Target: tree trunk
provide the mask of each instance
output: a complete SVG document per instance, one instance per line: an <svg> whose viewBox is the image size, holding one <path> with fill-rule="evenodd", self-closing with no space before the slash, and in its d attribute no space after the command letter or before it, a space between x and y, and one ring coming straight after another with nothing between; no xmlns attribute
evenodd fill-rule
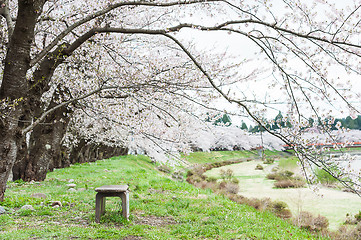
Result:
<svg viewBox="0 0 361 240"><path fill-rule="evenodd" d="M30 57L30 48L34 38L34 31L37 19L42 10L44 0L34 1L18 1L18 12L17 19L13 33L9 40L8 49L4 63L4 68L3 77L0 90L0 102L6 106L1 111L0 122L0 135L1 139L0 144L0 201L4 200L4 194L8 178L16 159L19 145L22 138L22 134L18 125L20 118L26 114L24 106L28 96L29 85L26 76L29 67Z"/></svg>
<svg viewBox="0 0 361 240"><path fill-rule="evenodd" d="M66 106L57 109L48 115L43 123L35 126L30 137L29 152L29 157L24 159L26 161L21 163L23 169L25 165L25 170L22 177L23 181L43 181L46 177L47 172L52 170L56 167L62 167L61 154L61 143L67 129L72 111ZM57 103L68 93L59 86L54 94L50 104L48 108L50 109L57 105Z"/></svg>
<svg viewBox="0 0 361 240"><path fill-rule="evenodd" d="M6 188L6 183L9 177L11 171L16 159L19 143L19 139L21 138L21 134L19 134L18 121L22 111L22 108L18 107L11 111L9 115L7 115L5 119L0 119L0 140L1 138L0 145L0 201L4 201L4 195Z"/></svg>
<svg viewBox="0 0 361 240"><path fill-rule="evenodd" d="M27 137L23 136L20 142L17 153L17 158L15 163L12 169L13 178L12 179L13 181L21 179L23 179L26 165L23 163L26 163L27 162L29 157L27 144L26 142L26 138Z"/></svg>

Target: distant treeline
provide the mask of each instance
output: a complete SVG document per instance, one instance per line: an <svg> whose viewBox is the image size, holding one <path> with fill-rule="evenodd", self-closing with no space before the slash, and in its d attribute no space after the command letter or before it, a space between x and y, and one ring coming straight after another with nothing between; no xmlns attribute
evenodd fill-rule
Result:
<svg viewBox="0 0 361 240"><path fill-rule="evenodd" d="M355 118L348 116L345 118L334 118L336 119L328 118L319 121L320 124L326 125L332 129L330 130L337 130L337 125L347 129L356 129L361 130L361 115L359 115ZM292 124L279 112L275 118L267 123L265 127L271 130L275 130L286 127L292 127ZM221 115L212 122L215 125L232 126L232 122L230 116L226 114ZM265 131L265 128L259 125L253 126L248 126L243 121L239 127L244 130L255 133L256 132ZM309 127L314 126L315 119L309 118ZM210 122L210 119L205 120Z"/></svg>

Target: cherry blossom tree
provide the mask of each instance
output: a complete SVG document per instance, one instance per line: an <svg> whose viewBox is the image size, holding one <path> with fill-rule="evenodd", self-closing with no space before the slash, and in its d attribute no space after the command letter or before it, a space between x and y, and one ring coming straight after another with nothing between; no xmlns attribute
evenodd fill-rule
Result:
<svg viewBox="0 0 361 240"><path fill-rule="evenodd" d="M0 93L1 108L0 125L0 201L4 198L6 182L15 162L19 173L31 178L40 173L44 179L49 164L64 138L69 125L88 136L112 144L122 144L140 137L162 148L159 140L166 141L177 148L186 148L188 135L184 129L191 129L190 115L197 120L198 109L194 111L194 106L212 108L209 104L210 100L218 96L239 107L238 115L247 115L262 126L267 126L263 121L266 108L272 108L281 101L288 104L290 120L294 129L270 133L295 148L303 166L313 163L333 173L329 163L312 158L299 135L310 115L319 120L323 113L329 115L318 102L337 103L336 108L346 108L353 113L359 112L352 104L348 83L339 86L339 78L347 75L360 77L360 4L356 0L341 8L326 1L280 1L273 5L274 1L175 0L149 1L96 1L4 0L0 3L1 23L1 41L2 73ZM185 32L190 32L193 38L197 39L197 33L211 34L218 33L223 37L237 35L246 49L252 46L259 54L232 59L221 53L200 53L194 43L187 40ZM273 76L261 85L267 85L266 94L253 94L251 89L265 79L265 75ZM112 137L118 132L119 139Z"/></svg>

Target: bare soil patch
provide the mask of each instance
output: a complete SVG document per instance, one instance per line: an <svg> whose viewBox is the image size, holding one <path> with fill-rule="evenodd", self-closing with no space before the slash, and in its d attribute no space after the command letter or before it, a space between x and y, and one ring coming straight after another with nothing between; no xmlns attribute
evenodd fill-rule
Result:
<svg viewBox="0 0 361 240"><path fill-rule="evenodd" d="M172 217L168 217L162 216L164 217L152 216L136 216L136 219L133 221L135 225L140 225L159 226L164 226L173 224L177 224L177 223Z"/></svg>

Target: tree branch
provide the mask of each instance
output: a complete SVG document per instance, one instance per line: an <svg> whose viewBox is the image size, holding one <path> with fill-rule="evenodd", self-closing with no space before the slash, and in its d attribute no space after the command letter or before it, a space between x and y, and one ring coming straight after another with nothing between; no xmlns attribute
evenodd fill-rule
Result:
<svg viewBox="0 0 361 240"><path fill-rule="evenodd" d="M48 114L49 114L57 109L72 103L82 99L84 99L104 90L118 88L116 87L101 87L97 89L79 97L71 99L67 101L53 107L54 108L49 109L42 114L39 118L30 125L24 129L23 128L22 133L23 135L30 131L36 126L44 120Z"/></svg>
<svg viewBox="0 0 361 240"><path fill-rule="evenodd" d="M9 8L9 1L7 0L4 0L0 1L0 15L1 15L5 18L8 28L8 36L9 42L14 30L14 23L11 17L10 11Z"/></svg>
<svg viewBox="0 0 361 240"><path fill-rule="evenodd" d="M91 14L80 20L76 22L70 26L62 32L47 46L35 57L29 62L31 67L38 63L43 57L45 57L48 52L53 48L66 36L75 29L80 26L96 18L104 15L115 9L120 8L126 6L138 6L161 7L168 7L180 5L190 5L200 3L215 2L219 2L223 0L188 0L190 1L184 0L186 1L176 1L165 3L154 2L136 1L122 2L110 5L107 7L101 10Z"/></svg>

